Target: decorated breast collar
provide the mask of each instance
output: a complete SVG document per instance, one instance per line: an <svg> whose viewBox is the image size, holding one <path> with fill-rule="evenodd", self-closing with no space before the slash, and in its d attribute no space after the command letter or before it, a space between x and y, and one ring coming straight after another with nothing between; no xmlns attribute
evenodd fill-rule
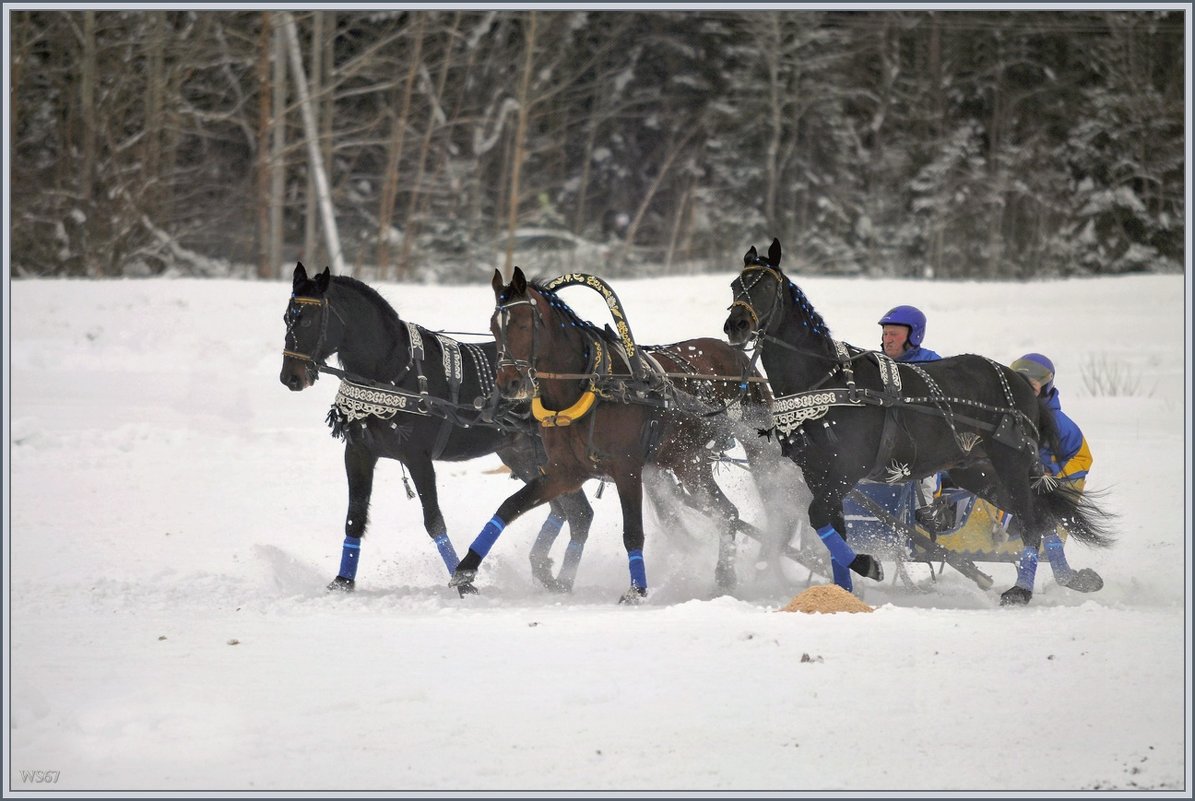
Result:
<svg viewBox="0 0 1195 801"><path fill-rule="evenodd" d="M422 400L429 397L427 379L423 371L423 362L426 357L422 330L417 324L407 321L410 361L407 367L414 366L420 392L415 393L396 386L392 389L375 385L366 385L342 378L333 406L351 422L371 416L388 421L398 412L426 416L430 414L429 405ZM464 379L462 351L462 343L442 335L429 332L441 346L444 375L448 383L451 404L458 404L460 388ZM487 395L493 389L492 369L483 349L477 344L464 343L463 347L473 360L483 393ZM400 376L407 371L405 367Z"/></svg>
<svg viewBox="0 0 1195 801"><path fill-rule="evenodd" d="M772 416L775 427L783 435L787 435L806 421L823 417L832 406L893 405L899 398L902 388L898 364L881 352L867 353L878 362L882 386L881 392L877 393L856 387L853 374L853 359L846 344L835 340L834 345L839 362L827 378L838 373L842 374L846 383L845 387L813 389L774 398L772 404Z"/></svg>

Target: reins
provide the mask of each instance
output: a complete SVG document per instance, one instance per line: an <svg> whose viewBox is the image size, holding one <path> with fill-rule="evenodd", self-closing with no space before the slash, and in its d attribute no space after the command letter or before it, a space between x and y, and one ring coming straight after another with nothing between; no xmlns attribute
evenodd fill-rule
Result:
<svg viewBox="0 0 1195 801"><path fill-rule="evenodd" d="M932 394L922 397L909 397L891 389L885 371L885 361L891 363L887 370L898 371L896 363L877 353L876 357L885 389L879 391L857 387L854 380L854 362L875 352L858 349L852 355L844 344L835 341L836 355L794 345L768 333L766 329L781 302L784 278L777 268L758 259L747 264L735 281L739 286L730 308L742 307L752 318L753 334L743 345L754 349L753 361L761 355L764 345L777 345L795 353L831 362L830 371L806 390L774 398L774 405L783 411L784 422L794 427L825 414L831 406L848 407L877 406L939 416L945 420L957 442L963 447L963 440L955 426L956 421L993 434L993 438L1015 447L1025 447L1028 437L1017 443L1011 418L1037 435L1037 428L1024 412L1015 407L1010 388L993 361L1009 406L1001 407L967 398L947 397L925 370L914 364L905 364L926 383ZM761 316L755 311L750 292L762 277L764 273L776 281L776 288L767 313ZM1002 416L997 423L987 422L955 411L954 405L967 406ZM836 374L843 375L845 387L825 387ZM752 272L761 272L749 286L745 277ZM894 379L898 391L900 386L898 372ZM779 410L773 414L780 426Z"/></svg>
<svg viewBox="0 0 1195 801"><path fill-rule="evenodd" d="M458 426L482 425L502 430L526 430L521 420L510 421L511 414L497 414L498 399L495 392L485 392L488 403L462 403L455 399L450 400L429 393L422 369L423 351L422 342L416 343L419 327L408 322L408 360L390 382L382 382L330 366L316 358L327 336L328 310L345 326L345 320L326 296L319 298L292 296L291 301L299 305L321 306L320 334L311 354L283 348L283 355L305 362L309 370L335 376L350 385L347 395L361 395L363 389L382 394L383 398L374 398L374 408L383 407L392 414L397 411L422 415L433 415ZM419 392L408 390L396 385L406 377L418 362ZM447 430L442 428L434 449L438 452L443 448L447 438ZM455 391L456 383L448 374L446 365L445 379ZM478 364L479 379L484 392L486 381ZM337 400L346 393L343 385Z"/></svg>

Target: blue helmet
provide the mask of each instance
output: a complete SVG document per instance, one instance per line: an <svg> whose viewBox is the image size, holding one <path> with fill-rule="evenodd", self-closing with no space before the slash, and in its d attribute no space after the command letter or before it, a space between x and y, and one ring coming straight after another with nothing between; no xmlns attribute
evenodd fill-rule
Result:
<svg viewBox="0 0 1195 801"><path fill-rule="evenodd" d="M1037 381L1042 387L1042 392L1047 394L1052 390L1055 374L1055 369L1051 359L1039 353L1027 353L1017 359L1010 365L1011 369Z"/></svg>
<svg viewBox="0 0 1195 801"><path fill-rule="evenodd" d="M878 325L902 325L908 327L910 331L907 341L913 348L920 347L925 333L926 323L926 317L920 310L915 307L907 305L901 305L891 309L878 321Z"/></svg>

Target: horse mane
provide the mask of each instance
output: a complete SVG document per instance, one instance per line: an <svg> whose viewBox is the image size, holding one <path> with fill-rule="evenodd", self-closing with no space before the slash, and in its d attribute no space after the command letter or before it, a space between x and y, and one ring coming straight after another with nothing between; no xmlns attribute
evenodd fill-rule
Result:
<svg viewBox="0 0 1195 801"><path fill-rule="evenodd" d="M551 306L562 314L574 327L589 331L601 338L605 339L605 332L595 324L580 317L558 294L556 290L546 289L547 279L535 278L528 281L528 286L535 288L548 302Z"/></svg>
<svg viewBox="0 0 1195 801"><path fill-rule="evenodd" d="M340 287L353 290L367 302L378 310L386 321L392 321L396 324L401 323L401 317L389 302L371 286L355 278L348 276L339 275L332 277L332 283Z"/></svg>
<svg viewBox="0 0 1195 801"><path fill-rule="evenodd" d="M831 339L831 332L821 316L814 308L801 289L784 273L780 272L786 283L789 290L790 297L796 307L804 313L805 319L802 324L810 330L811 334Z"/></svg>

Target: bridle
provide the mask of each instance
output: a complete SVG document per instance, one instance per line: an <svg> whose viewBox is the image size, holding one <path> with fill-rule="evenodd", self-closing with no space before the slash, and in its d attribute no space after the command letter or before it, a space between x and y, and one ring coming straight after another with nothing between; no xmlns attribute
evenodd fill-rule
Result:
<svg viewBox="0 0 1195 801"><path fill-rule="evenodd" d="M324 359L319 356L327 337L328 317L327 311L331 311L344 327L344 320L331 304L326 296L319 298L292 295L286 316L286 332L284 343L292 343L292 348L283 348L282 355L305 362L305 368L314 380L318 378L319 368ZM295 327L302 314L302 306L320 306L320 329L318 338L310 353L303 353L297 350L297 333Z"/></svg>
<svg viewBox="0 0 1195 801"><path fill-rule="evenodd" d="M754 348L765 335L773 317L781 307L783 283L777 269L761 259L757 259L746 265L740 274L732 283L732 288L738 285L731 305L727 309L732 310L736 307L741 307L751 316L753 329L751 336L743 345L744 349ZM750 293L765 275L775 279L775 289L767 312L761 316L752 305ZM753 272L759 273L749 284L745 276Z"/></svg>
<svg viewBox="0 0 1195 801"><path fill-rule="evenodd" d="M532 416L544 427L564 427L586 415L593 408L597 398L597 387L592 377L587 377L588 383L578 400L566 409L556 410L549 409L543 405L536 366L540 328L546 326L541 310L535 298L528 294L525 298L497 304L495 308L498 352L496 368L513 367L530 384ZM511 357L508 347L508 327L512 308L524 305L530 306L533 312L532 337L531 348L527 360ZM604 363L606 356L600 342L595 340L590 343L593 350L595 366Z"/></svg>
<svg viewBox="0 0 1195 801"><path fill-rule="evenodd" d="M542 315L535 299L529 295L524 299L500 303L495 306L498 351L496 365L496 369L500 370L505 367L512 367L528 380L534 389L537 385L536 379L537 373L535 366L538 348L538 332L543 323ZM512 357L509 352L507 329L512 308L524 305L528 306L533 310L532 344L528 359L524 360Z"/></svg>

